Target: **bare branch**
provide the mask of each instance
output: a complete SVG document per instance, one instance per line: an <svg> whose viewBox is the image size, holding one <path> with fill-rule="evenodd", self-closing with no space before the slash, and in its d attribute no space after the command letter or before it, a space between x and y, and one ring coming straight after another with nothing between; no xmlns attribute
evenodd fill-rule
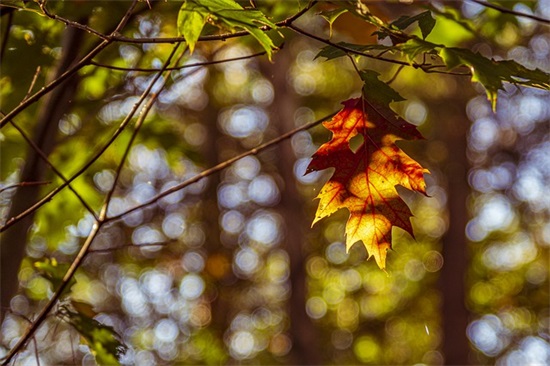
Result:
<svg viewBox="0 0 550 366"><path fill-rule="evenodd" d="M17 130L22 136L25 140L42 159L54 172L61 179L67 184L69 188L86 209L91 214L97 219L97 215L93 209L84 199L69 183L70 183L60 170L54 165L44 153L26 133L14 122L10 120L10 122Z"/></svg>
<svg viewBox="0 0 550 366"><path fill-rule="evenodd" d="M485 7L500 11L500 12L520 17L528 18L545 24L550 24L550 19L543 18L535 15L519 12L510 9L484 1L478 0L468 0Z"/></svg>
<svg viewBox="0 0 550 366"><path fill-rule="evenodd" d="M235 162L249 155L255 155L266 149L275 145L301 131L309 129L334 116L336 112L318 120L304 125L288 132L257 147L229 159L211 168L206 170L195 176L159 194L148 201L119 214L108 218L105 222L110 221L118 220L135 211L151 205L155 203L162 198L180 190L228 167Z"/></svg>
<svg viewBox="0 0 550 366"><path fill-rule="evenodd" d="M323 38L315 35L295 26L291 24L289 28L305 36L326 44L338 49L342 50L348 54L353 54L365 57L399 65L405 66L412 67L416 69L420 69L427 73L435 73L451 75L472 75L469 73L460 73L445 71L440 71L435 69L444 66L440 65L424 64L420 64L413 62L408 62L382 57L379 55L374 55L352 49L333 42L328 39Z"/></svg>
<svg viewBox="0 0 550 366"><path fill-rule="evenodd" d="M46 185L51 184L51 181L38 181L36 182L22 182L6 186L0 189L0 193L4 193L3 192L8 190L17 188L21 187L25 187L39 185Z"/></svg>
<svg viewBox="0 0 550 366"><path fill-rule="evenodd" d="M78 62L57 78L31 96L22 101L18 106L4 116L0 121L0 129L4 127L7 123L29 106L51 91L86 65L100 52L113 42L113 40L109 38L104 40L94 48ZM126 13L115 29L111 34L118 34L119 32L126 23L131 15L138 0L134 0L128 11Z"/></svg>
<svg viewBox="0 0 550 366"><path fill-rule="evenodd" d="M7 365L11 360L24 346L34 335L37 330L46 318L57 302L65 289L84 260L95 238L101 229L102 225L106 223L106 215L109 199L107 199L102 209L99 217L95 222L89 235L69 268L65 274L59 287L51 297L46 305L18 342L15 347L10 350L3 364ZM171 57L175 53L172 53L166 62L164 67L168 67ZM119 165L119 171L124 162L124 158ZM114 183L110 193L116 188ZM157 81L154 79L150 87ZM156 97L152 97L151 100L156 100ZM179 45L174 48L175 52ZM128 148L132 145L129 143ZM140 129L136 127L136 131Z"/></svg>
<svg viewBox="0 0 550 366"><path fill-rule="evenodd" d="M102 249L90 249L87 254L96 254L109 253L114 251L126 249L131 248L138 248L136 249L158 246L166 246L178 242L178 240L174 239L173 240L157 242L148 243L144 244L126 244L119 246L110 248Z"/></svg>
<svg viewBox="0 0 550 366"><path fill-rule="evenodd" d="M168 71L179 70L187 68L205 66L226 63L236 61L249 59L261 56L267 54L264 50L263 52L254 53L254 54L221 60L209 61L190 64L182 65L183 66L170 67L166 69ZM92 61L91 60L90 64L100 67L114 70L123 71L128 71L151 72L157 72L163 69L155 68L138 68L136 67L128 68L106 65Z"/></svg>
<svg viewBox="0 0 550 366"><path fill-rule="evenodd" d="M131 148L145 119L156 101L160 93L165 87L172 71L167 71L166 75L163 80L162 84L157 91L152 94L151 97L142 110L138 119L135 124L135 127L131 137L125 149L122 157L116 171L114 180L111 189L108 191L103 208L102 217L106 216L110 202L116 188L121 172ZM151 86L155 84L170 63L180 44L177 44L174 48L160 71L151 83ZM175 63L178 64L187 49L185 46L183 51L178 59Z"/></svg>

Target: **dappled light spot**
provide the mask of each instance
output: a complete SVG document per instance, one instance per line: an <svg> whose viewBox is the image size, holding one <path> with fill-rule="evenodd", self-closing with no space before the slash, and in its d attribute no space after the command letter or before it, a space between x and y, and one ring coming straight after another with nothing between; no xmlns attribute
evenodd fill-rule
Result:
<svg viewBox="0 0 550 366"><path fill-rule="evenodd" d="M255 214L253 218L249 220L246 226L246 234L253 240L268 247L275 245L280 239L281 234L280 219L277 215L263 211L258 212L260 213Z"/></svg>
<svg viewBox="0 0 550 366"><path fill-rule="evenodd" d="M179 333L178 327L172 319L161 319L156 323L154 330L156 338L163 342L173 342L177 337Z"/></svg>
<svg viewBox="0 0 550 366"><path fill-rule="evenodd" d="M181 295L187 300L195 300L201 296L205 288L205 284L203 279L199 276L195 274L189 274L184 276L180 284L179 290Z"/></svg>
<svg viewBox="0 0 550 366"><path fill-rule="evenodd" d="M489 268L502 271L508 271L517 269L535 259L538 253L535 243L526 235L521 233L515 235L509 242L497 242L488 246L483 253L482 256L484 264Z"/></svg>
<svg viewBox="0 0 550 366"><path fill-rule="evenodd" d="M268 175L260 175L251 181L248 187L248 195L252 200L261 205L266 206L271 206L276 204L280 199L280 194L277 185L272 177Z"/></svg>
<svg viewBox="0 0 550 366"><path fill-rule="evenodd" d="M205 262L203 256L197 252L193 251L189 251L184 254L181 261L182 267L185 271L194 273L198 273L203 270L205 266Z"/></svg>
<svg viewBox="0 0 550 366"><path fill-rule="evenodd" d="M405 111L405 119L409 122L417 126L421 125L426 121L428 113L426 106L420 101L410 101L407 105Z"/></svg>
<svg viewBox="0 0 550 366"><path fill-rule="evenodd" d="M233 209L244 203L248 200L247 192L247 186L244 182L240 182L236 184L225 184L220 187L218 191L219 204L223 207Z"/></svg>
<svg viewBox="0 0 550 366"><path fill-rule="evenodd" d="M423 257L422 262L424 269L429 272L436 272L440 270L443 266L444 264L444 260L443 256L440 252L434 250L427 252Z"/></svg>
<svg viewBox="0 0 550 366"><path fill-rule="evenodd" d="M261 167L260 163L256 157L251 156L247 156L239 160L233 165L232 169L241 179L250 180L254 179L260 171Z"/></svg>
<svg viewBox="0 0 550 366"><path fill-rule="evenodd" d="M246 276L252 275L258 268L260 262L259 257L257 253L254 249L250 248L243 248L237 252L234 262L235 264L235 271Z"/></svg>
<svg viewBox="0 0 550 366"><path fill-rule="evenodd" d="M309 316L314 319L319 319L323 317L326 313L327 311L327 304L323 298L316 296L309 298L306 303L306 311L308 315Z"/></svg>
<svg viewBox="0 0 550 366"><path fill-rule="evenodd" d="M480 319L473 322L468 326L467 333L469 339L479 350L488 356L493 357L497 355L507 346L510 341L509 336L509 332L503 325L500 319L496 315L488 314L490 315L485 315Z"/></svg>
<svg viewBox="0 0 550 366"><path fill-rule="evenodd" d="M252 106L237 106L237 107L226 109L220 113L218 121L223 131L229 135L238 138L245 138L255 134L262 133L267 126L269 120L265 110Z"/></svg>
<svg viewBox="0 0 550 366"><path fill-rule="evenodd" d="M173 213L166 216L163 221L162 224L163 233L169 238L174 239L180 237L184 233L186 226L185 219L181 214L177 213Z"/></svg>
<svg viewBox="0 0 550 366"><path fill-rule="evenodd" d="M327 247L325 251L325 255L328 261L334 264L341 264L345 262L349 257L349 255L347 251L344 243L340 242L334 242Z"/></svg>
<svg viewBox="0 0 550 366"><path fill-rule="evenodd" d="M226 212L222 215L221 224L224 230L229 233L234 234L241 232L244 227L245 218L239 211L235 210L231 210Z"/></svg>
<svg viewBox="0 0 550 366"><path fill-rule="evenodd" d="M353 349L355 354L360 361L366 363L371 363L375 360L379 358L379 354L381 351L380 347L376 340L369 336L362 336L357 339L354 345Z"/></svg>
<svg viewBox="0 0 550 366"><path fill-rule="evenodd" d="M246 331L238 331L231 335L229 343L230 349L232 356L238 359L245 359L251 357L254 351L255 345L255 338L250 332Z"/></svg>
<svg viewBox="0 0 550 366"><path fill-rule="evenodd" d="M149 225L143 225L134 230L132 234L132 240L134 244L139 245L154 243L162 242L164 240L164 236L158 230L154 228Z"/></svg>
<svg viewBox="0 0 550 366"><path fill-rule="evenodd" d="M171 275L167 273L161 272L156 270L152 270L144 273L140 278L141 287L143 291L148 297L150 302L154 303L158 303L162 301L164 296L170 292L173 283L173 279Z"/></svg>

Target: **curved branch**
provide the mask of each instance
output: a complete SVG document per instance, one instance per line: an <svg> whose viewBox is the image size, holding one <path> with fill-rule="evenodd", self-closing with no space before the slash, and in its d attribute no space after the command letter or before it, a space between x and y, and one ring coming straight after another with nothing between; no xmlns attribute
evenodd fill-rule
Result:
<svg viewBox="0 0 550 366"><path fill-rule="evenodd" d="M12 348L3 363L3 365L7 365L11 360L25 345L32 337L54 307L76 272L84 260L95 238L99 232L102 226L106 223L105 216L110 199L107 199L102 209L99 217L95 222L89 235L69 268L65 274L59 287L55 292L37 317L19 340L15 347ZM148 103L144 108L142 115L143 120L152 107L152 103ZM163 84L158 92L154 95L150 99L154 102L160 92L167 83L168 78L165 78ZM177 45L173 52L165 63L164 67L168 67L172 57L179 45ZM115 185L112 186L110 194L115 189ZM118 165L120 170L124 160ZM152 80L151 86L155 84L156 80ZM162 69L158 77L165 71ZM132 145L130 141L128 148ZM139 131L138 126L135 131Z"/></svg>
<svg viewBox="0 0 550 366"><path fill-rule="evenodd" d="M304 125L288 132L257 147L238 155L212 167L181 183L161 193L144 203L136 206L126 211L114 216L109 217L104 221L108 222L118 220L133 212L151 205L155 203L159 200L173 193L183 189L190 185L195 183L228 167L237 161L249 155L255 155L266 149L275 145L282 141L291 137L297 133L311 128L333 117L338 112L334 112L316 121Z"/></svg>
<svg viewBox="0 0 550 366"><path fill-rule="evenodd" d="M110 38L106 39L93 49L78 62L53 81L28 98L23 101L11 111L4 116L0 121L0 129L4 127L8 122L29 106L54 89L89 63L91 59L113 42ZM118 24L114 31L110 34L117 34L125 25L132 14L133 10L137 4L137 0L134 0L129 9Z"/></svg>
<svg viewBox="0 0 550 366"><path fill-rule="evenodd" d="M489 8L500 11L500 12L520 17L528 18L545 24L550 24L550 19L548 19L534 15L515 11L501 6L490 3L486 1L476 0L468 0L483 6Z"/></svg>
<svg viewBox="0 0 550 366"><path fill-rule="evenodd" d="M221 60L213 61L202 62L167 68L167 71L179 70L187 68L205 66L218 64L236 61L249 59L261 56L267 53L263 51L254 54L232 58L225 59ZM122 71L127 71L150 72L157 72L162 69L156 68L139 68L135 67L129 68L107 65L91 61L90 64L96 66L113 70ZM282 45L278 48L280 49L283 47Z"/></svg>

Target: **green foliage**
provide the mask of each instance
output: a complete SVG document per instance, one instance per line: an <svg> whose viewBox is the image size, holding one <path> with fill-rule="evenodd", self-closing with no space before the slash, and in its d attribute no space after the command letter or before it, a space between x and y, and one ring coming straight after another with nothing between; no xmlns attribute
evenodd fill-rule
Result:
<svg viewBox="0 0 550 366"><path fill-rule="evenodd" d="M369 100L375 101L381 105L387 107L392 102L397 102L406 100L402 96L387 84L379 79L380 74L372 70L365 70L360 73L361 77L364 82L363 92L365 95L369 95Z"/></svg>
<svg viewBox="0 0 550 366"><path fill-rule="evenodd" d="M391 26L395 27L400 30L404 30L414 23L417 22L422 34L424 39L431 33L437 21L432 17L431 11L426 11L413 16L403 16L396 20L390 23L390 27Z"/></svg>
<svg viewBox="0 0 550 366"><path fill-rule="evenodd" d="M119 358L126 352L127 348L124 344L119 341L120 336L115 331L112 327L104 325L87 315L89 311L88 307L77 304L80 309L84 309L84 311L72 311L67 305L61 306L58 313L59 317L71 325L83 338L86 342L99 365L119 365Z"/></svg>
<svg viewBox="0 0 550 366"><path fill-rule="evenodd" d="M250 33L262 45L271 60L273 50L275 46L272 39L259 27L266 26L272 29L276 29L278 27L268 19L260 10L250 9L245 9L236 2L232 0L208 0L202 1L190 0L186 0L179 11L177 23L179 31L186 39L192 52L204 26L207 22L228 27L233 32L238 29L243 29Z"/></svg>

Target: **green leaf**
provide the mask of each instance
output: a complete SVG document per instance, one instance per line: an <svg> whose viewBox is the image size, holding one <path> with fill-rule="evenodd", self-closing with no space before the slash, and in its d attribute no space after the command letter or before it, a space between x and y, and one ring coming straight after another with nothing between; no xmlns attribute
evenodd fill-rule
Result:
<svg viewBox="0 0 550 366"><path fill-rule="evenodd" d="M54 258L46 258L41 261L34 262L34 266L41 275L48 279L52 283L53 287L57 289L61 284L66 273L69 268L69 264L65 263L60 263ZM66 293L70 287L76 282L72 278L65 290Z"/></svg>
<svg viewBox="0 0 550 366"><path fill-rule="evenodd" d="M424 39L430 34L434 27L436 23L435 19L432 16L430 11L425 11L425 12L418 14L414 16L403 16L389 24L394 26L401 30L405 29L417 21Z"/></svg>
<svg viewBox="0 0 550 366"><path fill-rule="evenodd" d="M330 11L321 12L320 15L322 17L329 23L329 38L333 37L332 36L332 30L333 30L332 26L335 20L341 15L347 12L349 10L342 8L338 8Z"/></svg>
<svg viewBox="0 0 550 366"><path fill-rule="evenodd" d="M251 34L262 45L271 61L272 51L277 48L270 37L260 27L267 26L273 29L278 27L272 22L258 9L245 9L235 1L231 0L187 0L180 10L178 18L178 29L184 36L192 50L198 40L203 27L206 21L218 25L223 25L227 27L232 31L240 29L245 30ZM188 32L189 40L184 32Z"/></svg>
<svg viewBox="0 0 550 366"><path fill-rule="evenodd" d="M369 97L368 99L376 102L384 106L388 106L392 102L397 102L405 100L401 95L387 84L379 79L380 74L375 71L371 70L364 70L360 72L361 77L364 82L363 93Z"/></svg>
<svg viewBox="0 0 550 366"><path fill-rule="evenodd" d="M199 38L207 19L208 13L204 8L192 2L186 1L183 4L178 13L177 25L178 33L185 38L191 53L194 51L195 45Z"/></svg>
<svg viewBox="0 0 550 366"><path fill-rule="evenodd" d="M469 67L472 73L472 81L478 82L482 84L486 90L487 97L491 103L493 111L496 109L496 103L499 89L503 89L503 82L507 82L519 85L523 85L543 89L550 89L550 74L538 69L530 70L512 60L497 61L490 59L466 49L459 48L443 47L439 53L442 58L449 69L452 69L462 65Z"/></svg>
<svg viewBox="0 0 550 366"><path fill-rule="evenodd" d="M127 346L120 341L120 337L112 327L102 324L94 319L79 311L72 311L66 305L62 305L59 312L60 317L72 325L85 340L99 365L119 365L120 357L127 351Z"/></svg>
<svg viewBox="0 0 550 366"><path fill-rule="evenodd" d="M387 50L393 48L388 46L376 44L368 45L363 45L353 44L344 42L340 42L336 45L359 52L364 52L372 50ZM340 48L333 46L329 45L322 48L320 52L315 56L315 59L319 57L324 57L329 60L345 56L348 55L346 51Z"/></svg>
<svg viewBox="0 0 550 366"><path fill-rule="evenodd" d="M416 56L423 53L437 54L437 50L435 49L438 45L416 38L412 38L406 42L395 46L402 51L407 57L409 61L413 61Z"/></svg>

